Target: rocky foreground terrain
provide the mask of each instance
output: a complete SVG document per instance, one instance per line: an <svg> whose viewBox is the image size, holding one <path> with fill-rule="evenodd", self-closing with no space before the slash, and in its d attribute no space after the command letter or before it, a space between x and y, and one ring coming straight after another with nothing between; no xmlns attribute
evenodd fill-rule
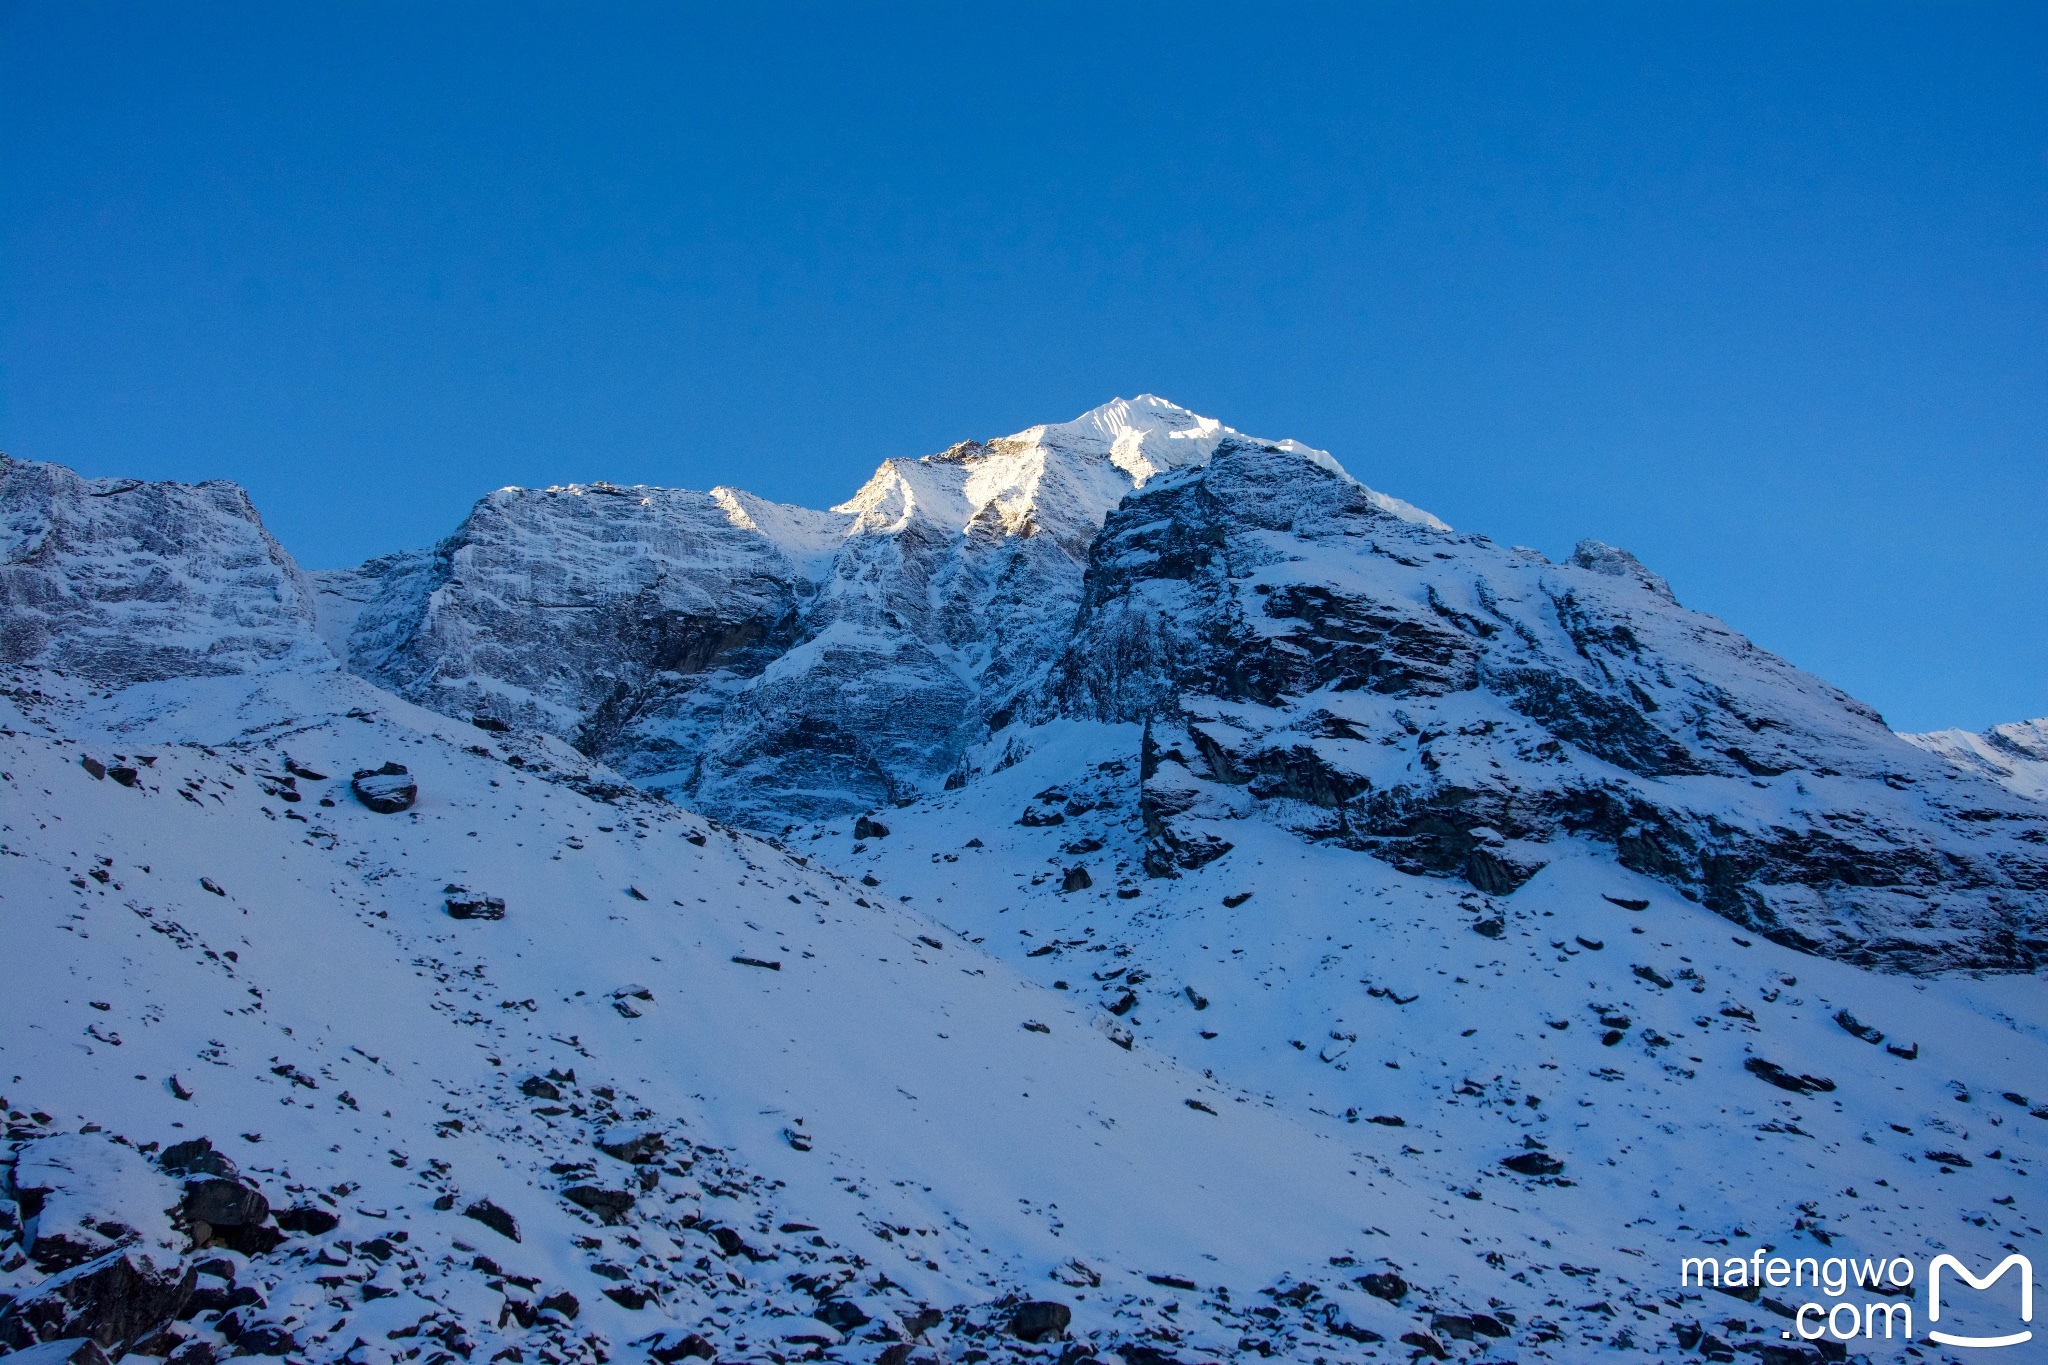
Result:
<svg viewBox="0 0 2048 1365"><path fill-rule="evenodd" d="M442 545L337 573L303 573L236 488L81 479L56 465L0 463L0 935L9 969L0 1001L0 1345L48 1364L135 1352L193 1365L238 1354L316 1361L988 1361L1831 1359L1907 1348L1800 1343L1778 1297L1678 1287L1680 1255L2033 1255L2048 1107L2048 1022L2036 976L2048 938L2048 816L2034 772L2042 723L1900 738L1871 709L1690 610L1628 553L1588 540L1563 564L1461 532L1352 478L1334 458L1144 399L882 469L848 504L820 513L740 494L593 485L493 492Z"/></svg>

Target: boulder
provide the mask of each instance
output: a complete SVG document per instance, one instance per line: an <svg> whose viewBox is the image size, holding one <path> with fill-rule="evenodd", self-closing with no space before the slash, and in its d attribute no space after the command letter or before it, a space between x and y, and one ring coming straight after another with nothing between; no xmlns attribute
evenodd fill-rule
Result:
<svg viewBox="0 0 2048 1365"><path fill-rule="evenodd" d="M1368 1294L1389 1302L1399 1302L1409 1291L1409 1285L1400 1275L1390 1272L1372 1272L1359 1277L1357 1283Z"/></svg>
<svg viewBox="0 0 2048 1365"><path fill-rule="evenodd" d="M506 913L506 902L501 898L478 893L472 893L461 887L450 887L448 896L445 902L446 913L452 918L460 920L502 920Z"/></svg>
<svg viewBox="0 0 2048 1365"><path fill-rule="evenodd" d="M7 1304L0 1312L0 1345L15 1350L68 1338L88 1338L115 1357L164 1331L178 1317L194 1287L197 1272L167 1258L161 1261L134 1249L122 1249L55 1275Z"/></svg>
<svg viewBox="0 0 2048 1365"><path fill-rule="evenodd" d="M200 1137L166 1147L158 1158L158 1164L168 1174L175 1176L209 1175L232 1179L238 1175L238 1170L230 1158L214 1149L208 1138Z"/></svg>
<svg viewBox="0 0 2048 1365"><path fill-rule="evenodd" d="M1563 1171L1565 1163L1545 1152L1529 1151L1502 1159L1500 1164L1504 1167L1526 1176L1538 1177L1555 1175Z"/></svg>
<svg viewBox="0 0 2048 1365"><path fill-rule="evenodd" d="M464 1210L464 1216L479 1222L515 1242L522 1241L518 1224L512 1215L487 1199L474 1202Z"/></svg>
<svg viewBox="0 0 2048 1365"><path fill-rule="evenodd" d="M259 1310L252 1306L238 1309L225 1315L217 1325L222 1334L233 1344L237 1355L286 1356L297 1352L302 1348L293 1333L285 1325L257 1316Z"/></svg>
<svg viewBox="0 0 2048 1365"><path fill-rule="evenodd" d="M218 1230L264 1223L269 1215L269 1204L262 1193L234 1179L210 1177L188 1181L181 1209L187 1219L195 1223L204 1222Z"/></svg>
<svg viewBox="0 0 2048 1365"><path fill-rule="evenodd" d="M886 825L865 815L857 817L854 827L854 837L859 840L889 837L890 831Z"/></svg>
<svg viewBox="0 0 2048 1365"><path fill-rule="evenodd" d="M404 766L393 762L386 762L381 768L358 770L354 775L351 786L356 798L367 808L377 813L399 813L411 807L417 796L417 785Z"/></svg>
<svg viewBox="0 0 2048 1365"><path fill-rule="evenodd" d="M178 1187L131 1147L112 1142L102 1134L75 1133L38 1138L22 1144L15 1155L14 1182L24 1216L33 1214L34 1239L22 1248L44 1274L55 1274L103 1257L117 1249L134 1248L161 1261L177 1255L187 1243L170 1216L181 1200Z"/></svg>
<svg viewBox="0 0 2048 1365"><path fill-rule="evenodd" d="M635 1196L628 1192L586 1185L570 1187L564 1191L564 1197L573 1203L596 1214L607 1224L618 1224L635 1203Z"/></svg>
<svg viewBox="0 0 2048 1365"><path fill-rule="evenodd" d="M644 1165L657 1161L666 1149L665 1139L659 1131L639 1125L631 1125L613 1128L596 1139L594 1145L603 1153L616 1159L637 1165Z"/></svg>
<svg viewBox="0 0 2048 1365"><path fill-rule="evenodd" d="M1071 1309L1066 1305L1056 1301L1029 1301L1018 1306L1012 1313L1008 1328L1011 1334L1024 1341L1035 1343L1061 1339L1071 1321Z"/></svg>
<svg viewBox="0 0 2048 1365"><path fill-rule="evenodd" d="M813 1313L814 1318L843 1333L850 1333L867 1324L871 1319L858 1305L847 1299L833 1298L820 1305Z"/></svg>
<svg viewBox="0 0 2048 1365"><path fill-rule="evenodd" d="M296 1206L279 1211L276 1215L276 1225L284 1231L313 1236L323 1235L331 1231L338 1225L339 1219L334 1213L316 1206Z"/></svg>

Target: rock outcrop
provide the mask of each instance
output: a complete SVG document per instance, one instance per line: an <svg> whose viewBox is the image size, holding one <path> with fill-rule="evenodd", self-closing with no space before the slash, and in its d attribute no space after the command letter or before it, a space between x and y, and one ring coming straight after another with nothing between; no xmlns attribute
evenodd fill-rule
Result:
<svg viewBox="0 0 2048 1365"><path fill-rule="evenodd" d="M118 686L183 677L244 673L278 665L328 659L315 633L313 588L291 557L269 536L246 492L225 480L192 485L124 479L84 479L62 466L0 457L0 665L39 664L100 685Z"/></svg>
<svg viewBox="0 0 2048 1365"><path fill-rule="evenodd" d="M1873 709L1755 646L1715 618L1681 608L1666 583L1623 551L1587 540L1566 563L1388 514L1352 482L1254 442L1228 441L1205 467L1160 480L1126 499L1096 540L1074 637L1031 714L1146 723L1144 811L1157 876L1198 865L1219 852L1227 820L1258 812L1317 840L1337 840L1419 874L1462 877L1484 893L1509 894L1545 862L1555 840L1582 836L1610 846L1621 865L1668 881L1736 923L1806 950L1893 969L2032 968L2048 953L2048 810L1964 776L1891 733Z"/></svg>

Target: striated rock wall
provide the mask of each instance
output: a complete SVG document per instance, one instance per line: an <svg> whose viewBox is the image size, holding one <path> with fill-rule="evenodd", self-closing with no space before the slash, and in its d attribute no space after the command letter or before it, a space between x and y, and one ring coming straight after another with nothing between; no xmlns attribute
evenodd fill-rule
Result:
<svg viewBox="0 0 2048 1365"><path fill-rule="evenodd" d="M0 665L38 664L110 687L184 677L238 673L327 657L314 631L313 589L292 559L265 530L243 489L223 480L194 485L124 479L84 479L63 466L0 457Z"/></svg>
<svg viewBox="0 0 2048 1365"><path fill-rule="evenodd" d="M1589 540L1566 563L1387 515L1349 482L1252 442L1226 442L1206 467L1155 482L1114 511L1095 544L1074 636L1032 713L1148 723L1145 812L1154 872L1166 876L1214 857L1232 819L1258 814L1374 854L1414 874L1461 876L1486 893L1511 893L1569 836L1607 843L1623 866L1667 880L1731 920L1791 945L1868 965L1920 971L1965 966L2031 970L2048 952L2048 811L1952 769L1891 733L1872 709L1675 601L1667 585L1625 552Z"/></svg>

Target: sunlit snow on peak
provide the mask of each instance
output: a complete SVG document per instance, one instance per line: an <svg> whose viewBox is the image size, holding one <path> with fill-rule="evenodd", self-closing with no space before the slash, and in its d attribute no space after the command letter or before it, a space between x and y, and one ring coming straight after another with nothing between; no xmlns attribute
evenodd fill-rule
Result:
<svg viewBox="0 0 2048 1365"><path fill-rule="evenodd" d="M1068 422L1030 428L1010 440L1108 457L1111 464L1127 473L1137 488L1168 470L1205 466L1225 440L1233 438L1295 454L1311 463L1363 487L1330 453L1290 439L1274 440L1250 436L1154 395L1142 393L1133 399L1116 398ZM1367 488L1374 505L1407 521L1447 531L1451 528L1433 515L1404 501Z"/></svg>

